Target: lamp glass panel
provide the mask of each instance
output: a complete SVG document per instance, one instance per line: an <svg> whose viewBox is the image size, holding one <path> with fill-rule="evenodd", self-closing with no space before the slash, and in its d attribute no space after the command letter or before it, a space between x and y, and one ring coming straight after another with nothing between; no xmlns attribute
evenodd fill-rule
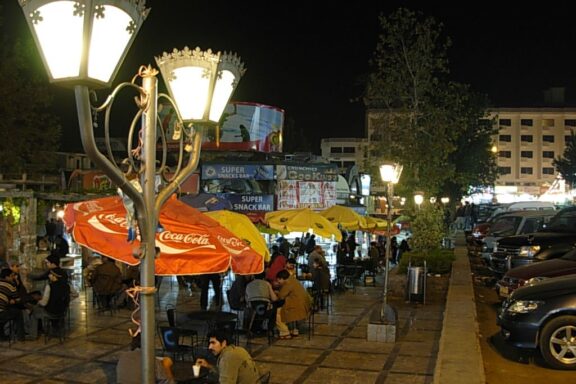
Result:
<svg viewBox="0 0 576 384"><path fill-rule="evenodd" d="M213 94L209 119L214 122L218 122L234 90L235 75L231 72L227 70L223 70L220 77L216 82L215 88Z"/></svg>
<svg viewBox="0 0 576 384"><path fill-rule="evenodd" d="M48 66L48 69L53 79L58 79L70 77L75 77L79 75L83 43L83 17L73 15L75 1L60 1L47 4L37 9L42 20L33 24L37 38L40 44L43 55Z"/></svg>
<svg viewBox="0 0 576 384"><path fill-rule="evenodd" d="M107 4L104 8L104 17L98 17L94 14L93 26L91 38L88 68L88 77L108 82L113 74L132 36L127 30L131 19L130 15L121 9Z"/></svg>
<svg viewBox="0 0 576 384"><path fill-rule="evenodd" d="M393 164L385 164L381 166L380 167L380 171L381 177L384 182L396 182L395 177L395 168Z"/></svg>
<svg viewBox="0 0 576 384"><path fill-rule="evenodd" d="M199 120L203 118L208 96L210 81L210 77L206 75L207 69L200 67L182 67L174 69L172 78L169 82L172 95L178 108L181 117L184 121L189 120Z"/></svg>

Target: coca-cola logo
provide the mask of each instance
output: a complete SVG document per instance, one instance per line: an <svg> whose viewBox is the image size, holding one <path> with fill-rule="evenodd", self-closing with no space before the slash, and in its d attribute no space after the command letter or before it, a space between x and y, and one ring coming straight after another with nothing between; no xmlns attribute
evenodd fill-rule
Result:
<svg viewBox="0 0 576 384"><path fill-rule="evenodd" d="M98 202L93 201L90 201L86 202L74 203L73 206L74 210L80 212L85 216L95 212L102 211L103 209L99 204Z"/></svg>
<svg viewBox="0 0 576 384"><path fill-rule="evenodd" d="M221 243L226 246L234 247L236 248L245 247L245 245L242 240L238 239L240 238L230 237L226 238L219 235L218 238Z"/></svg>
<svg viewBox="0 0 576 384"><path fill-rule="evenodd" d="M119 216L116 214L112 213L110 214L100 214L96 215L96 218L101 222L107 222L113 224L122 228L128 229L129 228L128 221L127 221L125 216Z"/></svg>
<svg viewBox="0 0 576 384"><path fill-rule="evenodd" d="M176 242L185 244L204 245L211 245L210 239L208 234L184 233L179 233L168 231L163 231L158 236L160 241L164 242L168 241L172 242Z"/></svg>

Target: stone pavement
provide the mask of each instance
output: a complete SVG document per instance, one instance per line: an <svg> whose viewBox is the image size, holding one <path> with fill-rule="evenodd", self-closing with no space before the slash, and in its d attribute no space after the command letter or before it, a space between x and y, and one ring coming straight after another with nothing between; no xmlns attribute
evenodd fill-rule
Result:
<svg viewBox="0 0 576 384"><path fill-rule="evenodd" d="M444 316L445 311L453 316L465 316L458 312L452 312L451 302L445 303L445 294L431 294L425 305L405 302L402 294L405 277L391 271L391 292L389 301L398 313L398 339L396 343L367 342L366 338L367 326L371 311L381 305L382 286L381 277L377 279L378 287L359 286L354 290L333 294L333 304L328 314L325 310L315 315L315 332L309 341L306 333L291 340L276 340L269 346L265 338L256 338L251 344L250 350L261 371L272 370L271 383L380 383L391 384L408 383L412 384L462 382L477 383L480 376L475 369L464 372L453 367L451 363L461 363L451 350L476 335L464 326L460 331L447 333L445 328L454 326ZM71 303L71 329L65 342L61 344L58 340L17 342L10 347L6 341L0 343L0 382L13 383L115 383L115 367L119 353L127 349L130 338L127 330L133 327L129 319L130 311L122 309L114 313L99 313L93 306L90 287ZM199 310L199 293L180 288L176 282L165 279L162 286L157 311L157 322L166 322L165 309L167 305L175 305L178 311ZM446 292L446 284L429 277L429 287ZM466 267L457 261L455 273L462 273L470 278L469 271L458 271ZM459 290L459 282L452 278L450 291ZM157 353L161 354L160 340L156 338ZM471 353L458 348L458 355ZM241 336L240 345L246 346L245 338ZM452 374L456 381L447 381ZM462 305L461 297L455 305ZM467 317L464 322L475 322ZM472 295L467 290L464 295Z"/></svg>

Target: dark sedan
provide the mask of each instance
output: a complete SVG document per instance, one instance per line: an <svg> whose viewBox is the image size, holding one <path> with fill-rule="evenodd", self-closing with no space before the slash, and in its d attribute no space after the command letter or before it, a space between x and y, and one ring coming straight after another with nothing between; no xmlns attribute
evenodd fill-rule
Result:
<svg viewBox="0 0 576 384"><path fill-rule="evenodd" d="M567 275L572 274L576 274L576 249L567 253L560 258L548 260L515 268L508 270L501 280L497 283L496 287L501 298L505 298L516 289L530 281L540 280L540 279Z"/></svg>
<svg viewBox="0 0 576 384"><path fill-rule="evenodd" d="M527 285L514 291L503 304L502 309L497 321L504 337L508 342L517 347L534 349L539 348L544 359L551 367L559 369L576 369L576 274L562 277L551 278Z"/></svg>

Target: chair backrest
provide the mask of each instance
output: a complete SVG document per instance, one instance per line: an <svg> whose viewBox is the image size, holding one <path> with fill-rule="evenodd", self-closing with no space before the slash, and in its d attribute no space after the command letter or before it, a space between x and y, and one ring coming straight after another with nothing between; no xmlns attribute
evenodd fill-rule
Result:
<svg viewBox="0 0 576 384"><path fill-rule="evenodd" d="M178 329L174 327L168 327L160 326L159 331L162 343L165 350L170 352L178 350L179 346L180 335Z"/></svg>
<svg viewBox="0 0 576 384"><path fill-rule="evenodd" d="M167 308L166 311L167 319L170 326L171 327L176 327L175 314L175 308Z"/></svg>
<svg viewBox="0 0 576 384"><path fill-rule="evenodd" d="M271 371L268 371L268 372L262 375L258 378L257 384L268 384L270 380L271 376Z"/></svg>
<svg viewBox="0 0 576 384"><path fill-rule="evenodd" d="M250 307L255 313L257 317L264 317L267 315L270 303L268 301L264 300L251 300L249 303Z"/></svg>

